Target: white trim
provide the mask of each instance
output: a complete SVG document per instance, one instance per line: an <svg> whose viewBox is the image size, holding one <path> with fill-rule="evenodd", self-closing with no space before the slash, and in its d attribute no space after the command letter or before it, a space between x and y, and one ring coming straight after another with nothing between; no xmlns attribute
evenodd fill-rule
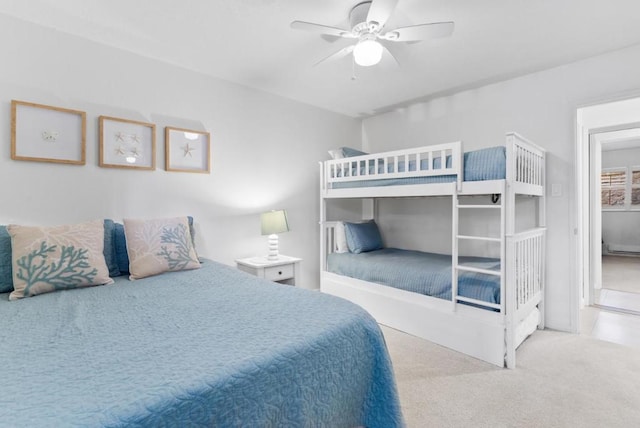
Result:
<svg viewBox="0 0 640 428"><path fill-rule="evenodd" d="M603 170L624 170L628 173L627 166L602 169L602 144L609 140L619 137L623 135L627 136L631 133L640 135L640 124L623 124L618 126L594 129L589 129L589 146L591 157L589 167L583 180L591 183L589 192L590 196L587 209L590 214L589 228L590 232L590 248L582 250L590 252L588 257L590 274L589 281L584 286L588 287L589 305L594 304L594 290L602 288L602 212L618 211L627 212L627 195L625 195L625 204L619 208L610 207L603 209L601 202L601 174Z"/></svg>
<svg viewBox="0 0 640 428"><path fill-rule="evenodd" d="M358 304L368 311L379 323L434 342L501 367L504 365L504 325L501 316L497 313L458 304L454 311L450 301L431 297L334 274L323 270L321 274L321 291L330 294L344 298Z"/></svg>

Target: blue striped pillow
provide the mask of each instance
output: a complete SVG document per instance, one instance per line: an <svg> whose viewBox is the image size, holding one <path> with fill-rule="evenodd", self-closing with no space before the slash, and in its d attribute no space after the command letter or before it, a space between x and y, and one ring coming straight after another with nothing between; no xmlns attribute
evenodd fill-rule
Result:
<svg viewBox="0 0 640 428"><path fill-rule="evenodd" d="M115 223L109 219L104 219L104 250L103 252L105 259L109 272L109 276L112 277L120 276L120 271L119 267L117 263L116 254L116 249L114 244L115 234Z"/></svg>
<svg viewBox="0 0 640 428"><path fill-rule="evenodd" d="M353 253L359 253L382 249L383 247L382 239L377 224L372 220L364 223L351 223L345 222L344 225L348 248Z"/></svg>
<svg viewBox="0 0 640 428"><path fill-rule="evenodd" d="M13 291L12 262L12 257L11 238L7 230L6 226L2 225L0 228L0 293L5 293Z"/></svg>

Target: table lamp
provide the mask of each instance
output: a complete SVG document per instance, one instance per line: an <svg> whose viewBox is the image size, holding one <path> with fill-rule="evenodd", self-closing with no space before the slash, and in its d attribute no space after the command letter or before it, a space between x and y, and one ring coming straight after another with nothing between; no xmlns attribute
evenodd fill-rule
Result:
<svg viewBox="0 0 640 428"><path fill-rule="evenodd" d="M267 258L268 260L273 261L278 260L279 256L278 251L278 236L277 234L290 231L285 210L273 210L261 214L261 229L262 235L269 235L269 252Z"/></svg>

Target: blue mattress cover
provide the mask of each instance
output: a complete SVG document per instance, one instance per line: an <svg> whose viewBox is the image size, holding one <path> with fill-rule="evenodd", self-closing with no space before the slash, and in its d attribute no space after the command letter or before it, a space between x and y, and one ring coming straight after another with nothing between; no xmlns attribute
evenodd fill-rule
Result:
<svg viewBox="0 0 640 428"><path fill-rule="evenodd" d="M350 302L320 293L270 282L208 260L200 270L170 273L131 282L121 277L112 285L57 292L10 302L1 294L0 364L4 368L0 391L0 425L10 427L87 427L94 426L175 427L200 426L232 427L241 426L341 426L394 427L403 425L392 369L382 334L377 324L365 311Z"/></svg>
<svg viewBox="0 0 640 428"><path fill-rule="evenodd" d="M464 153L463 176L463 181L478 181L506 179L506 150L504 146L497 146ZM438 176L363 180L332 183L330 188L345 188L386 186L410 184L422 184L455 182L456 175L440 175ZM351 162L351 176L357 172L361 175L368 171L371 175L376 171L375 161L369 161L369 165L363 165L363 162ZM428 159L421 159L420 164L420 171L430 170ZM405 162L401 160L398 164L398 172L406 172ZM433 159L433 168L439 168L442 160L438 157ZM409 171L416 171L416 161L409 161ZM387 166L387 172L394 172L395 166L389 162ZM384 172L384 167L381 163L377 168L379 174ZM447 167L451 167L451 157L447 156ZM339 168L337 172L338 177L342 176L342 172Z"/></svg>
<svg viewBox="0 0 640 428"><path fill-rule="evenodd" d="M338 274L443 299L451 300L451 265L452 256L448 255L392 248L377 250L358 254L350 253L333 253L329 255L327 261L328 271ZM480 273L459 271L458 295L496 304L500 304L500 282L499 277ZM459 263L467 266L500 271L500 263L499 259L479 257L459 256Z"/></svg>

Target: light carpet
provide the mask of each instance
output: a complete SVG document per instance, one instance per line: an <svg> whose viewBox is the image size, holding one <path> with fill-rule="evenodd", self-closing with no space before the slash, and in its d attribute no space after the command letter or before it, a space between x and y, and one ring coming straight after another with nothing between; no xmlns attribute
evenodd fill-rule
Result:
<svg viewBox="0 0 640 428"><path fill-rule="evenodd" d="M623 427L640 426L640 350L610 343L583 336L546 330L536 332L521 345L517 352L517 369L503 369L426 341L386 327L382 326L394 367L403 411L408 427Z"/></svg>

